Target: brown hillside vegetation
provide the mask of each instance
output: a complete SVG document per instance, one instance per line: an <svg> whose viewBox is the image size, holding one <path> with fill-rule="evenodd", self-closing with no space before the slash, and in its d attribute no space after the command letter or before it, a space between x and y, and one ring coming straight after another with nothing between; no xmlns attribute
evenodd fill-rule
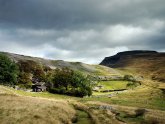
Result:
<svg viewBox="0 0 165 124"><path fill-rule="evenodd" d="M35 65L42 67L44 70L47 69L66 68L65 67L69 68L73 70L79 71L86 74L97 75L108 75L106 76L113 75L119 75L119 73L114 69L110 68L100 65L93 65L87 64L80 62L71 62L60 60L53 60L41 58L35 57L27 56L11 53L4 52L0 52L1 53L3 53L13 60L17 63L23 63L24 68L28 68L29 70L34 69Z"/></svg>
<svg viewBox="0 0 165 124"><path fill-rule="evenodd" d="M11 95L0 95L0 115L1 124L7 124L12 123L27 124L31 123L36 124L41 123L39 124L44 124L49 123L47 124L52 124L57 123L55 124L66 123L71 123L71 119L74 117L75 111L70 106L65 103L61 102L52 102L44 100L28 98L29 99L25 98Z"/></svg>
<svg viewBox="0 0 165 124"><path fill-rule="evenodd" d="M106 57L100 64L103 65L110 67L116 68L119 69L126 71L134 72L135 73L148 78L154 80L161 82L165 82L165 53L160 53L153 51L129 51L127 52L122 52L110 57Z"/></svg>
<svg viewBox="0 0 165 124"><path fill-rule="evenodd" d="M46 100L42 99L29 97L18 96L13 94L14 93L9 93L9 91L5 91L4 89L0 89L0 123L3 124L27 124L39 124L37 123L44 124L60 124L64 123L66 124L70 124L75 115L76 112L75 111L70 105L68 105L66 101L52 101L45 99Z"/></svg>

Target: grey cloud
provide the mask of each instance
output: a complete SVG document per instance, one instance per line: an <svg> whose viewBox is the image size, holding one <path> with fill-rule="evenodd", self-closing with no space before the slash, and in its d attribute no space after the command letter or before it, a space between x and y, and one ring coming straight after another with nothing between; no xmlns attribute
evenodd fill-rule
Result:
<svg viewBox="0 0 165 124"><path fill-rule="evenodd" d="M0 0L0 43L1 45L0 50L30 55L58 59L73 60L94 63L98 63L105 57L116 53L123 50L144 49L163 51L165 51L165 46L164 42L165 38L165 15L164 17L165 9L165 0L123 0L122 2L119 0Z"/></svg>
<svg viewBox="0 0 165 124"><path fill-rule="evenodd" d="M0 0L0 21L7 24L16 26L21 27L44 28L59 28L57 29L66 28L76 28L80 29L85 27L87 28L95 26L95 24L115 24L120 23L129 24L130 22L136 24L137 20L140 22L147 17L149 19L154 19L158 17L160 19L164 19L164 15L165 7L164 9L165 0L148 0L144 1L140 0L123 0L125 1L113 0L108 1L106 0L90 0L86 1L82 0L67 0L69 1L63 0L58 1L56 0L16 0Z"/></svg>

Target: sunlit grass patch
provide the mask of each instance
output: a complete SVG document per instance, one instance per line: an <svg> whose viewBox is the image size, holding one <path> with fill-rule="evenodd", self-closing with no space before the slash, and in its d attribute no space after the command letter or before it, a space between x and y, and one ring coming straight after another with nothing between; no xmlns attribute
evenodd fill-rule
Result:
<svg viewBox="0 0 165 124"><path fill-rule="evenodd" d="M104 87L100 90L112 90L125 89L127 88L128 81L100 81L99 84L100 85L101 85Z"/></svg>
<svg viewBox="0 0 165 124"><path fill-rule="evenodd" d="M98 101L110 104L113 104L127 106L138 107L154 109L165 110L165 99L162 94L160 90L146 87L141 86L137 88L136 88L133 90L129 90L125 92L120 93L114 96L115 97L108 98L108 96L96 97L87 98L81 99L82 102L93 101Z"/></svg>
<svg viewBox="0 0 165 124"><path fill-rule="evenodd" d="M8 94L4 95L0 95L0 118L1 122L0 123L6 124L10 123L14 124L21 123L19 124L30 123L36 124L40 123L45 124L50 123L48 124L61 123L71 123L72 118L75 116L75 111L68 103L60 101L52 101L29 97L30 98L20 96L16 96Z"/></svg>

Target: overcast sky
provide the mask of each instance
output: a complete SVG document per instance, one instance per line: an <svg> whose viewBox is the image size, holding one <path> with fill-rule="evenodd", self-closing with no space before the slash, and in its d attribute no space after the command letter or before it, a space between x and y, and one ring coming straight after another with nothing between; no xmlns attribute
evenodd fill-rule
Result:
<svg viewBox="0 0 165 124"><path fill-rule="evenodd" d="M78 61L95 64L100 63L103 58L117 53L117 52L129 50L150 50L165 51L165 0L0 0L0 51L4 51L33 56L70 61Z"/></svg>

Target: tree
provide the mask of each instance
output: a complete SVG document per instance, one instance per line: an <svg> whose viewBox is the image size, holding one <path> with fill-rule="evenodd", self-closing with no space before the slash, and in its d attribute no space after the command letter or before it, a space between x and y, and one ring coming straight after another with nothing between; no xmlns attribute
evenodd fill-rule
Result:
<svg viewBox="0 0 165 124"><path fill-rule="evenodd" d="M67 68L62 68L64 69L56 69L52 77L52 81L53 85L51 89L50 87L50 92L66 94L69 95L80 96L80 97L88 95L90 96L92 93L91 83L90 79L86 76L85 77L82 73L75 71L71 70Z"/></svg>
<svg viewBox="0 0 165 124"><path fill-rule="evenodd" d="M36 62L32 60L20 60L18 63L20 70L19 81L18 83L27 88L31 88L29 87L33 84L31 83L35 81L33 80L38 81L45 81L45 73L43 68L41 64L39 64Z"/></svg>
<svg viewBox="0 0 165 124"><path fill-rule="evenodd" d="M129 81L135 81L134 77L131 75L124 75L123 79L124 77L124 80Z"/></svg>
<svg viewBox="0 0 165 124"><path fill-rule="evenodd" d="M31 77L30 79L31 75L30 73L22 72L19 74L18 83L18 85L22 88L31 88L32 84Z"/></svg>
<svg viewBox="0 0 165 124"><path fill-rule="evenodd" d="M43 70L41 65L37 65L39 66L36 66L35 70L33 72L33 78L38 79L40 81L45 81L46 76L44 70Z"/></svg>
<svg viewBox="0 0 165 124"><path fill-rule="evenodd" d="M18 75L19 73L19 69L15 62L13 61L4 54L2 53L0 53L0 83L14 85L12 84L16 84Z"/></svg>

